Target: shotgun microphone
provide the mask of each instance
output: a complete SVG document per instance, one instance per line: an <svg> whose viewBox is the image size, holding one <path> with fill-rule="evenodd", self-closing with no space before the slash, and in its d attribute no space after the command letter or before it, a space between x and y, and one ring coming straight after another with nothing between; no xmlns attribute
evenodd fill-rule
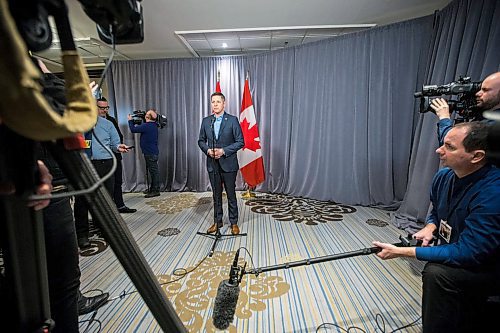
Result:
<svg viewBox="0 0 500 333"><path fill-rule="evenodd" d="M232 267L231 267L229 279L223 281L219 284L214 304L213 317L213 326L221 330L227 329L232 322L233 322L240 290L239 284L240 280L238 276L239 267L237 266L239 255L239 249L235 255Z"/></svg>

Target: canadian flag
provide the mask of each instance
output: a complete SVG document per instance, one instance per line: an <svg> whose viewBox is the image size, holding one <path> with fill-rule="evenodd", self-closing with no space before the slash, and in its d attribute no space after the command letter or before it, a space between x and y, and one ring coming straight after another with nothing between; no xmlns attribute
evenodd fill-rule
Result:
<svg viewBox="0 0 500 333"><path fill-rule="evenodd" d="M245 181L250 187L254 187L258 184L262 183L265 179L263 160L257 123L254 109L250 92L248 79L246 79L244 88L241 111L239 119L245 143L244 147L237 153L240 170Z"/></svg>

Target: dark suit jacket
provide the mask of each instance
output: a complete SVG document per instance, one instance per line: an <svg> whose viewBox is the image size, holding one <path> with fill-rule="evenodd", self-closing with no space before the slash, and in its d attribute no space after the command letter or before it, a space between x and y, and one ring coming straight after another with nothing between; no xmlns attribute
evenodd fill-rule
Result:
<svg viewBox="0 0 500 333"><path fill-rule="evenodd" d="M214 140L213 123L216 117L212 115L204 118L201 124L198 145L203 152L207 155L207 168L208 172L213 172L213 159L209 156L207 154L208 149L214 145L214 148L223 148L225 153L218 161L221 167L224 172L234 172L239 170L239 167L236 153L240 149L244 147L244 140L241 128L237 117L224 113L222 123L220 127L218 139Z"/></svg>

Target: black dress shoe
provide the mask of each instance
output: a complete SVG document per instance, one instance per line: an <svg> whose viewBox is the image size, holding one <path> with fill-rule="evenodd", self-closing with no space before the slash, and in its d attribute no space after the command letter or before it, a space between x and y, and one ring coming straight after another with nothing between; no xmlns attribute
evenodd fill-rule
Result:
<svg viewBox="0 0 500 333"><path fill-rule="evenodd" d="M90 243L88 238L86 237L81 237L83 238L78 238L78 247L82 250L86 249L91 247L91 243Z"/></svg>
<svg viewBox="0 0 500 333"><path fill-rule="evenodd" d="M128 207L124 206L120 208L118 208L118 211L121 213L134 213L138 210L136 209L130 208Z"/></svg>
<svg viewBox="0 0 500 333"><path fill-rule="evenodd" d="M103 293L103 294L91 297L86 297L81 294L78 300L78 315L84 315L93 312L102 306L106 303L109 297L109 293Z"/></svg>
<svg viewBox="0 0 500 333"><path fill-rule="evenodd" d="M144 198L148 198L160 196L160 193L158 192L150 192L144 196Z"/></svg>

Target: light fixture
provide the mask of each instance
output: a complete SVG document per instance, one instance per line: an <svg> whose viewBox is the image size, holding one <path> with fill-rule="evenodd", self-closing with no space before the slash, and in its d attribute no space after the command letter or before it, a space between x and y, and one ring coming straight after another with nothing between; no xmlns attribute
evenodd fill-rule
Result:
<svg viewBox="0 0 500 333"><path fill-rule="evenodd" d="M225 48L229 47L228 46L227 43L223 42L225 43L222 43L222 47Z"/></svg>

